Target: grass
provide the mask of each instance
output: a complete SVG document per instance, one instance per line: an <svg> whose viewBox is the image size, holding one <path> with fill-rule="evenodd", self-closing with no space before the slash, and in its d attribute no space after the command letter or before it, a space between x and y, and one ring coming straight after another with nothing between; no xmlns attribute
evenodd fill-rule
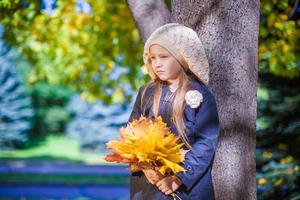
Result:
<svg viewBox="0 0 300 200"><path fill-rule="evenodd" d="M37 144L29 148L10 151L0 151L0 161L3 160L46 160L51 161L56 160L88 164L109 164L103 159L104 153L100 154L84 152L80 152L80 145L78 141L74 139L66 137L65 135L59 135L55 134L49 135L44 138L37 138L34 140L41 140ZM31 143L35 143L34 141Z"/></svg>
<svg viewBox="0 0 300 200"><path fill-rule="evenodd" d="M22 174L18 173L18 174L11 174L6 173L8 174L0 174L0 183L3 184L24 184L22 183L31 184L72 184L70 185L87 184L91 185L98 184L129 184L129 177L127 176L117 176L105 175L107 176L101 175L103 176L97 175L82 175L78 174L74 175L64 174L29 174L31 173Z"/></svg>
<svg viewBox="0 0 300 200"><path fill-rule="evenodd" d="M26 144L25 148L16 150L6 151L0 151L0 162L16 160L17 161L27 162L36 161L53 165L60 164L84 164L88 165L90 164L113 165L107 162L103 159L105 152L97 154L95 153L81 152L79 142L62 134L53 134L45 137L33 138ZM0 173L0 183L5 184L76 184L129 184L129 177L122 175L113 175L109 174L99 175L95 174L91 175L85 174L56 174L48 173L50 174L28 173L14 173L9 172L5 173Z"/></svg>

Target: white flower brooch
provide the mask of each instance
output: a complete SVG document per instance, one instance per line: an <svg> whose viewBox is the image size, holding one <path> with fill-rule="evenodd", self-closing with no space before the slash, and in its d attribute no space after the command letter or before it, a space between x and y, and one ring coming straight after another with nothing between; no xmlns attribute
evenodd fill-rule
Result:
<svg viewBox="0 0 300 200"><path fill-rule="evenodd" d="M197 108L201 103L202 101L203 103L203 95L197 90L190 90L186 93L185 98L185 100L188 105L192 108Z"/></svg>

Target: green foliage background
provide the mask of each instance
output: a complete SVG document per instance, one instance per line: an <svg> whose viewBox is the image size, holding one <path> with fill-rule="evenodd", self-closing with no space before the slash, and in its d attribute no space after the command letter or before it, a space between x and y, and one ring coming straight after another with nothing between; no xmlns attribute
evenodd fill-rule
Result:
<svg viewBox="0 0 300 200"><path fill-rule="evenodd" d="M127 83L132 84L135 90L139 85L143 77L141 73L141 60L142 44L139 39L138 32L132 19L128 8L124 1L115 1L112 3L106 0L88 1L91 7L91 12L75 11L76 1L72 0L68 1L58 1L55 11L50 15L46 13L42 12L40 1L32 1L29 5L24 5L23 1L17 0L12 1L1 1L0 6L1 10L0 15L1 23L5 25L6 29L4 37L7 42L12 45L17 46L20 52L29 60L33 67L27 79L29 83L33 84L39 81L46 81L52 84L61 84L67 86L73 90L81 93L82 97L90 101L95 101L102 98L106 103L113 102L122 102L128 99L124 92L123 85ZM117 64L131 69L127 73L121 74L117 81L108 78ZM112 95L108 95L107 91L109 88L113 91Z"/></svg>
<svg viewBox="0 0 300 200"><path fill-rule="evenodd" d="M258 199L300 199L300 154L299 150L300 142L300 87L299 89L300 81L299 77L300 67L300 25L299 12L295 13L295 4L300 1L283 0L285 1L273 0L261 0L261 7L260 25L259 40L259 66L258 99L257 136L256 164L257 168L257 191Z"/></svg>
<svg viewBox="0 0 300 200"><path fill-rule="evenodd" d="M292 16L296 14L294 8L295 3L300 2L293 0L262 0L261 3L260 31L259 36L259 66L260 72L269 72L277 76L285 77L290 78L298 78L300 74L300 65L299 61L300 53L300 28L299 30L300 22L299 17L296 19L292 19Z"/></svg>

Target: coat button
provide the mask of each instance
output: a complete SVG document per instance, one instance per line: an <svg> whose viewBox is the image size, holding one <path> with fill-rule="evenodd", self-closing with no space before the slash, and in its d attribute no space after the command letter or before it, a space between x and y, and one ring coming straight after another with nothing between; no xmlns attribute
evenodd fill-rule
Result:
<svg viewBox="0 0 300 200"><path fill-rule="evenodd" d="M186 170L187 168L187 173L189 174L193 174L193 173L192 169L193 170L192 166L188 165L187 164Z"/></svg>

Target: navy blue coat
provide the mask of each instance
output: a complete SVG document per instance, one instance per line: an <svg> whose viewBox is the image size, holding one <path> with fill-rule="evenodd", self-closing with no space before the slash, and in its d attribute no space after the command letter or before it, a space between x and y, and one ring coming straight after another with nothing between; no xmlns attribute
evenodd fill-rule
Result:
<svg viewBox="0 0 300 200"><path fill-rule="evenodd" d="M192 83L194 89L199 91L203 96L203 101L198 108L194 109L187 105L185 106L184 115L184 122L189 131L187 135L189 142L193 148L186 154L183 166L187 171L186 173L181 172L176 175L180 178L183 183L176 193L182 200L209 200L214 199L214 193L211 173L213 160L219 134L219 119L215 99L213 95L205 85L197 80L193 80ZM130 183L130 193L131 199L138 200L159 200L172 199L172 196L167 196L160 192L157 187L149 183L142 171L131 174ZM168 100L168 96L170 92L167 85L163 85L162 95L160 105L159 114L168 125L174 134L178 135L178 132L175 126L170 119L171 108L172 100ZM144 88L144 86L140 88L134 107L129 120L138 119L142 114L147 117L154 118L154 115L152 111L152 102L141 106L141 92ZM144 97L146 99L153 96L154 85L153 85L148 88Z"/></svg>

